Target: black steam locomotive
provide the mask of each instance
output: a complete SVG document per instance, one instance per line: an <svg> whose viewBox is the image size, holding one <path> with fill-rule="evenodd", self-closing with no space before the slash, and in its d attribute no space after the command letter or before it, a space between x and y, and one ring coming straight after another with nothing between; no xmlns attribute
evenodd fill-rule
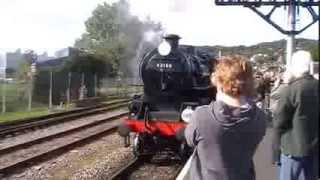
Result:
<svg viewBox="0 0 320 180"><path fill-rule="evenodd" d="M193 111L196 106L207 104L215 97L215 88L210 85L210 75L215 63L214 55L208 53L193 46L179 46L179 41L180 37L176 35L166 35L163 42L167 44L168 51L161 54L161 49L154 49L143 57L140 66L140 73L144 86L144 91L143 95L139 95L134 96L132 102L129 106L129 116L119 127L119 134L128 139L130 131L135 133L133 146L134 154L138 156L149 154L153 154L157 152L173 152L180 155L186 154L185 145L175 139L175 135L177 130L185 126L189 120Z"/></svg>

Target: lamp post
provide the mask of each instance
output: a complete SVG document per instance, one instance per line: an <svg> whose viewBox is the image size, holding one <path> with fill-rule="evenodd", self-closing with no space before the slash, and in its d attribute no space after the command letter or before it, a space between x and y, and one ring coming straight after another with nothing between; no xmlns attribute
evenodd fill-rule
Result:
<svg viewBox="0 0 320 180"><path fill-rule="evenodd" d="M123 73L119 71L117 77L116 82L117 80L117 93L120 97L121 91L121 85L122 77L121 79L122 74Z"/></svg>
<svg viewBox="0 0 320 180"><path fill-rule="evenodd" d="M71 80L72 74L70 71L68 74L68 83L67 94L66 92L67 96L67 104L70 105L71 101Z"/></svg>
<svg viewBox="0 0 320 180"><path fill-rule="evenodd" d="M5 113L6 111L6 68L4 68L3 71L3 77L1 81L2 83L3 81L2 88L2 113Z"/></svg>
<svg viewBox="0 0 320 180"><path fill-rule="evenodd" d="M81 83L79 91L79 100L83 100L85 98L87 91L86 93L85 80L85 75L82 71L81 78Z"/></svg>
<svg viewBox="0 0 320 180"><path fill-rule="evenodd" d="M29 95L28 102L28 111L31 111L32 105L33 88L33 82L34 76L36 73L36 64L37 56L38 55L34 54L32 56L32 62L30 66L30 75L29 73L30 79Z"/></svg>
<svg viewBox="0 0 320 180"><path fill-rule="evenodd" d="M49 79L50 77L49 84L49 110L53 109L52 108L52 94L53 90L52 92L53 84L53 72L52 68L50 68L50 72L49 77L50 75Z"/></svg>
<svg viewBox="0 0 320 180"><path fill-rule="evenodd" d="M98 94L97 92L98 90L98 84L97 86L98 82L98 79L97 74L94 74L94 96L95 98Z"/></svg>

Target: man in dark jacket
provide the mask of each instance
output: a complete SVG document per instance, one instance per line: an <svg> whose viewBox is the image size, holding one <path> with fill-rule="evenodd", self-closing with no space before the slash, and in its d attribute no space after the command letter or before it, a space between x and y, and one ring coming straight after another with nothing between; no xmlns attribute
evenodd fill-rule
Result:
<svg viewBox="0 0 320 180"><path fill-rule="evenodd" d="M280 150L281 152L280 180L316 180L318 175L318 144L319 122L319 111L318 80L315 80L309 73L309 68L311 61L310 53L305 51L299 51L293 54L291 65L288 67L295 79L281 92L280 99L275 112L275 116L273 124L275 137L279 137Z"/></svg>

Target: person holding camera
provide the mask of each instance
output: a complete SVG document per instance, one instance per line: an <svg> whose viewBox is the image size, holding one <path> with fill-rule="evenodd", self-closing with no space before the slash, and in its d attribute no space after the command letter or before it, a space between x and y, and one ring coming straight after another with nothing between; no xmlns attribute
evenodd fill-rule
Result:
<svg viewBox="0 0 320 180"><path fill-rule="evenodd" d="M266 115L263 110L257 107L253 99L253 77L252 68L250 62L239 56L229 56L220 58L211 76L211 81L217 89L216 101L213 101L208 105L198 107L193 113L190 121L183 134L188 145L195 148L189 164L189 179L196 180L255 180L255 173L253 160L253 156L266 131Z"/></svg>

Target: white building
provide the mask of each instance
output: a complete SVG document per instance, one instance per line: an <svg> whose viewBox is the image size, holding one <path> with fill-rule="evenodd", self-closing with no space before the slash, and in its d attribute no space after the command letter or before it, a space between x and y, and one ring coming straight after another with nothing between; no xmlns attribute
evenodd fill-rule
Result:
<svg viewBox="0 0 320 180"><path fill-rule="evenodd" d="M0 79L5 79L5 75L6 63L6 59L4 55L0 52Z"/></svg>

